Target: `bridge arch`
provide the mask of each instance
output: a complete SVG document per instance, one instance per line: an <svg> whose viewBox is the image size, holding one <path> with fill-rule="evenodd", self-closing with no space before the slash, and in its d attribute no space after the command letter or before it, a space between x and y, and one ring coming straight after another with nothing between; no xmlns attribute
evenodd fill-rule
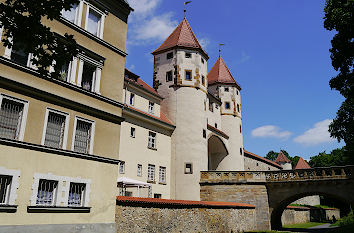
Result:
<svg viewBox="0 0 354 233"><path fill-rule="evenodd" d="M222 139L217 136L213 134L210 134L208 138L208 170L220 170L220 164L223 160L229 153Z"/></svg>
<svg viewBox="0 0 354 233"><path fill-rule="evenodd" d="M320 182L309 182L297 184L273 184L267 185L268 196L270 216L271 228L274 229L282 229L281 217L286 207L293 202L301 198L308 196L319 195L333 198L340 201L348 204L354 206L354 191L348 190L347 184L342 182L330 181ZM353 188L353 183L349 185Z"/></svg>

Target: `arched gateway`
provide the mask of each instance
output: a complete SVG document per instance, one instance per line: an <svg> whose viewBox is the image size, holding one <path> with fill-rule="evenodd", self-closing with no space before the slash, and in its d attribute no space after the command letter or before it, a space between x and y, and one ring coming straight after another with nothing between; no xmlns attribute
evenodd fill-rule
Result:
<svg viewBox="0 0 354 233"><path fill-rule="evenodd" d="M281 228L281 216L285 208L294 201L302 197L314 195L322 195L332 197L354 206L354 166L346 166L342 167L337 167L291 170L269 171L225 172L211 171L201 172L201 201L223 201L247 203L252 204L256 206L256 214L257 230L262 230L277 229Z"/></svg>
<svg viewBox="0 0 354 233"><path fill-rule="evenodd" d="M208 140L208 170L212 171L213 170L222 170L222 166L220 166L221 163L225 157L229 154L227 149L223 141L218 137L214 135L212 135Z"/></svg>

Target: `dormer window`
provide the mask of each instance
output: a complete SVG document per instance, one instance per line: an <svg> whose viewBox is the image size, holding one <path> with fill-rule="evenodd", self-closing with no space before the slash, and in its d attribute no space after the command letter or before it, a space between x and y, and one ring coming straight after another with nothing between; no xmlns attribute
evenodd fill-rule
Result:
<svg viewBox="0 0 354 233"><path fill-rule="evenodd" d="M149 104L148 111L149 113L154 114L154 103L150 101L149 100Z"/></svg>
<svg viewBox="0 0 354 233"><path fill-rule="evenodd" d="M171 53L167 53L167 59L172 59L173 57L173 52L169 52Z"/></svg>
<svg viewBox="0 0 354 233"><path fill-rule="evenodd" d="M129 102L130 105L134 106L135 100L135 94L134 93L130 93L130 97Z"/></svg>
<svg viewBox="0 0 354 233"><path fill-rule="evenodd" d="M191 58L192 56L192 54L191 53L187 53L186 51L185 56L185 58Z"/></svg>
<svg viewBox="0 0 354 233"><path fill-rule="evenodd" d="M185 80L190 81L192 81L192 71L190 70L186 70L185 73Z"/></svg>

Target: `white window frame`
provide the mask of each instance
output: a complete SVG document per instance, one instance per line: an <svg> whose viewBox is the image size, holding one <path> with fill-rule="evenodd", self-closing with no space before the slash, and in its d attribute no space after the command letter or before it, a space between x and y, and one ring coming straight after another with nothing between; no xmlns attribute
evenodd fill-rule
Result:
<svg viewBox="0 0 354 233"><path fill-rule="evenodd" d="M84 207L85 203L86 193L87 184L85 183L80 182L76 182L70 181L69 183L68 198L68 207ZM80 184L84 184L85 186L85 188L81 197L81 201L80 205L69 205L69 201L70 189L70 185L73 183Z"/></svg>
<svg viewBox="0 0 354 233"><path fill-rule="evenodd" d="M149 131L148 134L148 148L151 148L156 149L157 139L156 141L157 136L157 133L155 132ZM152 134L155 134L155 136L152 136Z"/></svg>
<svg viewBox="0 0 354 233"><path fill-rule="evenodd" d="M0 42L2 38L3 28L4 27L0 27Z"/></svg>
<svg viewBox="0 0 354 233"><path fill-rule="evenodd" d="M36 66L32 64L31 59L33 58L33 54L31 53L28 54L28 55L26 67L33 68L31 69L36 69ZM8 59L11 60L11 55L13 47L13 45L11 48L7 47L5 47L5 51L3 56ZM9 39L12 43L12 38L10 38Z"/></svg>
<svg viewBox="0 0 354 233"><path fill-rule="evenodd" d="M96 69L93 75L93 77L92 86L90 91L93 92L97 92L95 93L100 94L100 90L101 74L103 66L104 65L100 63L89 57L82 54L79 54L78 58L79 60L78 74L77 81L77 86L82 87L82 83L83 67L85 62L96 67ZM74 74L74 71L72 76L71 77L73 81L76 71Z"/></svg>
<svg viewBox="0 0 354 233"><path fill-rule="evenodd" d="M49 113L50 112L54 112L54 113L62 115L66 117L65 120L64 132L63 139L63 144L61 149L66 149L67 145L67 141L69 125L69 121L70 117L69 113L64 112L47 107L45 115L44 125L42 135L41 145L44 145L46 132L47 128Z"/></svg>
<svg viewBox="0 0 354 233"><path fill-rule="evenodd" d="M64 81L74 84L75 84L76 73L77 65L77 61L78 61L76 57L73 57L72 61L70 61L68 65L68 69L67 80ZM50 73L54 72L54 66L56 63L56 61L53 61L53 65L48 69L50 69L49 71Z"/></svg>
<svg viewBox="0 0 354 233"><path fill-rule="evenodd" d="M19 136L17 140L19 141L23 141L24 137L25 130L26 126L28 111L29 102L18 98L6 95L7 94L0 93L0 109L1 107L3 98L4 99L8 99L12 101L18 102L19 103L24 104L22 116L21 122L20 123Z"/></svg>
<svg viewBox="0 0 354 233"><path fill-rule="evenodd" d="M104 23L106 15L106 13L102 11L90 4L86 2L87 5L86 10L86 15L84 29L87 30L88 24L88 18L90 10L90 9L101 15L101 19L99 20L98 25L97 34L94 36L100 37L98 38L103 39Z"/></svg>
<svg viewBox="0 0 354 233"><path fill-rule="evenodd" d="M7 200L5 204L11 205L15 205L15 202L18 196L17 195L17 190L19 186L19 178L21 174L20 170L9 169L0 166L0 173L1 175L12 176L11 184L10 184L6 199Z"/></svg>
<svg viewBox="0 0 354 233"><path fill-rule="evenodd" d="M119 174L125 174L125 161L121 161L119 164Z"/></svg>
<svg viewBox="0 0 354 233"><path fill-rule="evenodd" d="M91 123L91 131L90 142L90 146L88 152L88 154L93 154L94 139L95 131L95 121L93 120L86 119L79 116L75 116L73 132L71 147L71 150L74 151L74 146L77 126L77 122L78 120L83 121L89 123Z"/></svg>
<svg viewBox="0 0 354 233"><path fill-rule="evenodd" d="M154 114L155 103L151 101L149 101L148 109L148 113L153 114Z"/></svg>
<svg viewBox="0 0 354 233"><path fill-rule="evenodd" d="M136 130L136 128L132 127L130 127L130 137L135 138Z"/></svg>
<svg viewBox="0 0 354 233"><path fill-rule="evenodd" d="M62 15L60 16L69 22L79 26L81 26L82 17L83 7L83 1L80 1L75 12L75 17L74 22L71 22L64 17L63 14L64 10L65 12L64 8L61 12Z"/></svg>
<svg viewBox="0 0 354 233"><path fill-rule="evenodd" d="M167 168L162 166L159 166L159 183L166 184L166 174Z"/></svg>
<svg viewBox="0 0 354 233"><path fill-rule="evenodd" d="M148 174L147 181L150 182L155 182L155 168L156 166L152 164L148 164Z"/></svg>
<svg viewBox="0 0 354 233"><path fill-rule="evenodd" d="M142 164L137 164L137 175L138 177L142 177L142 168L143 170Z"/></svg>
<svg viewBox="0 0 354 233"><path fill-rule="evenodd" d="M39 182L40 179L54 180L59 182L58 183L56 193L56 197L55 201L52 205L47 207L55 206L70 207L68 203L70 184L72 182L78 183L82 183L86 184L84 198L83 196L84 203L83 201L82 207L89 207L91 187L91 180L89 179L83 179L79 177L70 177L54 175L51 173L46 174L40 173L35 173L33 177L34 181L32 185L32 194L30 200L30 202L32 206L37 206L36 202L37 198Z"/></svg>

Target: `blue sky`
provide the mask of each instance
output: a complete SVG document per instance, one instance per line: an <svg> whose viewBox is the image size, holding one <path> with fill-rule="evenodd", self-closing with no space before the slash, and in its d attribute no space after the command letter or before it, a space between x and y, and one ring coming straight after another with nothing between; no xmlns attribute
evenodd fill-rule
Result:
<svg viewBox="0 0 354 233"><path fill-rule="evenodd" d="M331 77L336 74L331 65L329 50L334 32L326 31L323 27L323 10L325 0L270 0L266 1L218 0L195 0L187 6L187 18L195 34L209 55L208 70L212 67L218 56L218 43L224 43L222 55L231 72L242 88L241 94L242 100L244 144L245 149L264 157L268 151L284 149L293 156L298 155L306 159L323 151L329 151L344 145L329 137L328 124L334 117L343 99L337 91L331 90L328 83ZM151 52L159 46L183 18L183 0L128 0L135 11L130 16L128 24L128 35L126 67L141 76L147 83L152 84L153 60Z"/></svg>

